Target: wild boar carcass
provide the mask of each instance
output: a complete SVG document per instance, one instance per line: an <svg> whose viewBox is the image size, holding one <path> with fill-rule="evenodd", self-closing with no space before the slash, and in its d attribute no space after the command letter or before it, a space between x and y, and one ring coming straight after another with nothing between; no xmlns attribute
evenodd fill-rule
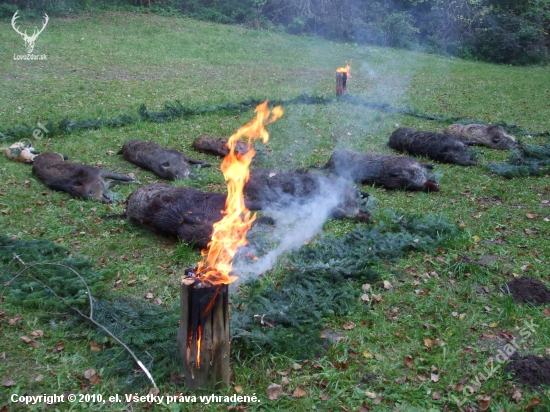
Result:
<svg viewBox="0 0 550 412"><path fill-rule="evenodd" d="M331 211L331 216L338 219L347 218L365 222L370 220L369 214L360 210L360 203L370 195L358 191L344 179L330 177L300 169L288 171L260 168L250 172L250 177L244 188L244 195L250 200L259 202L263 206L270 205L284 207L294 202L302 203L313 202L320 198L333 197L337 200L335 206Z"/></svg>
<svg viewBox="0 0 550 412"><path fill-rule="evenodd" d="M193 143L193 147L195 151L202 153L210 154L221 157L225 157L229 153L229 149L227 146L228 138L203 135L195 139ZM242 141L237 141L235 149L235 152L241 154L248 152L249 148L248 144Z"/></svg>
<svg viewBox="0 0 550 412"><path fill-rule="evenodd" d="M474 143L462 141L459 137L445 134L428 131L417 131L410 128L402 127L395 130L390 136L388 144L389 147L399 152L405 152L414 155L421 155L440 162L455 164L466 166L476 165L477 163L468 147Z"/></svg>
<svg viewBox="0 0 550 412"><path fill-rule="evenodd" d="M50 152L45 152L35 157L33 163L33 173L51 189L67 192L74 197L80 198L85 200L90 199L106 203L111 203L109 188L113 186L117 182L108 182L104 179L111 179L123 182L130 182L135 180L131 177L108 172L105 170L97 167L71 162L66 162L61 154Z"/></svg>
<svg viewBox="0 0 550 412"><path fill-rule="evenodd" d="M499 150L506 150L511 149L517 146L516 138L512 135L508 134L504 127L497 125L469 124L470 125L453 124L445 129L444 133L457 136L463 140L474 142L475 144Z"/></svg>
<svg viewBox="0 0 550 412"><path fill-rule="evenodd" d="M428 179L428 170L434 167L429 164L422 164L415 160L410 158L376 153L361 153L346 149L341 149L333 152L329 160L323 168L328 170L337 175L358 183L375 184L381 185L389 189L422 190L428 190L439 191L439 186L435 181Z"/></svg>
<svg viewBox="0 0 550 412"><path fill-rule="evenodd" d="M201 249L205 249L209 243L213 230L213 224L222 219L227 196L223 194L203 191L189 187L178 187L163 183L156 183L139 188L130 195L127 202L126 216L132 221L145 228L156 233L171 236L177 236L187 243L191 243ZM259 205L252 202L247 202L248 210L260 210Z"/></svg>
<svg viewBox="0 0 550 412"><path fill-rule="evenodd" d="M160 146L154 142L137 140L134 139L126 142L118 153L123 155L126 160L148 170L152 171L160 177L167 180L184 179L188 177L190 173L189 164L197 164L203 167L211 167L210 163L205 162L191 158L180 152Z"/></svg>

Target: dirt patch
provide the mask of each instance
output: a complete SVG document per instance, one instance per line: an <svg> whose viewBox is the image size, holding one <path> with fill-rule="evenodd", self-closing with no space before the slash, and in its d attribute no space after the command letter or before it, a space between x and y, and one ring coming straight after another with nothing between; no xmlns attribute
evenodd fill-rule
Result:
<svg viewBox="0 0 550 412"><path fill-rule="evenodd" d="M516 381L523 384L531 386L550 385L550 358L545 356L540 357L530 354L523 356L514 353L505 369L506 372L512 372L513 378Z"/></svg>
<svg viewBox="0 0 550 412"><path fill-rule="evenodd" d="M537 305L542 305L550 302L550 291L543 281L533 278L524 276L522 277L514 279L505 284L516 302L528 302Z"/></svg>

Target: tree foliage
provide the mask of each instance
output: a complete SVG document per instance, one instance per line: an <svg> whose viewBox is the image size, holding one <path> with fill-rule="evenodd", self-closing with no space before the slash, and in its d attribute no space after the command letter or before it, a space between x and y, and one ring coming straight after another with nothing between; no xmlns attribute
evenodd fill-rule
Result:
<svg viewBox="0 0 550 412"><path fill-rule="evenodd" d="M173 14L184 14L196 18L224 23L242 23L254 28L264 28L285 30L294 34L316 34L332 39L411 49L416 49L499 63L523 65L547 63L550 45L550 0L534 0L518 2L511 0L395 0L391 1L373 0L112 0L55 0L46 2L41 0L10 0L0 5L0 17L10 18L17 9L36 16L46 12L52 15L65 15L90 10L113 8L142 10Z"/></svg>

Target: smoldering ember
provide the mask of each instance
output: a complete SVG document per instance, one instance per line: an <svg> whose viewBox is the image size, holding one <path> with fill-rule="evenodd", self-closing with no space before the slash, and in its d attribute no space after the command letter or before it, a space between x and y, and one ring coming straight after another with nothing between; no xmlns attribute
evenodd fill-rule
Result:
<svg viewBox="0 0 550 412"><path fill-rule="evenodd" d="M201 409L456 411L536 410L550 405L550 394L543 389L549 380L550 281L546 269L550 248L547 226L550 221L550 130L548 101L550 0L524 3L459 0L451 7L437 0L394 2L325 2L270 0L257 2L156 0L152 2L52 2L9 0L0 4L0 30L6 55L0 64L0 213L0 411L55 408L127 410Z"/></svg>

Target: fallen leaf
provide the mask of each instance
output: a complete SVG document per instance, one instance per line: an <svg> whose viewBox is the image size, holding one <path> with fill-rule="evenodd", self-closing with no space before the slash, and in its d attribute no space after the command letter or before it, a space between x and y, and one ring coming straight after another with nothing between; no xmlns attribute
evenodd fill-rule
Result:
<svg viewBox="0 0 550 412"><path fill-rule="evenodd" d="M89 380L92 384L96 384L100 382L101 380L100 376L96 374L92 375L94 376L91 376Z"/></svg>
<svg viewBox="0 0 550 412"><path fill-rule="evenodd" d="M382 302L384 301L382 297L383 296L372 294L372 298L373 302L378 303Z"/></svg>
<svg viewBox="0 0 550 412"><path fill-rule="evenodd" d="M331 399L330 395L321 393L319 396L320 399L324 401L327 401Z"/></svg>
<svg viewBox="0 0 550 412"><path fill-rule="evenodd" d="M292 367L294 370L298 370L302 369L302 365L295 363L292 366Z"/></svg>
<svg viewBox="0 0 550 412"><path fill-rule="evenodd" d="M363 357L368 358L366 359L370 359L374 357L374 355L368 350L364 350L362 353Z"/></svg>
<svg viewBox="0 0 550 412"><path fill-rule="evenodd" d="M380 354L376 354L375 353L374 358L379 361L384 361L385 359L386 358L382 355Z"/></svg>
<svg viewBox="0 0 550 412"><path fill-rule="evenodd" d="M373 403L374 405L378 405L382 400L382 394L380 394L374 399Z"/></svg>
<svg viewBox="0 0 550 412"><path fill-rule="evenodd" d="M365 293L365 295L364 293L361 297L361 300L365 302L369 302L370 300L369 295Z"/></svg>
<svg viewBox="0 0 550 412"><path fill-rule="evenodd" d="M22 315L18 314L13 318L8 320L8 323L10 326L13 325L20 320L22 320L23 319Z"/></svg>
<svg viewBox="0 0 550 412"><path fill-rule="evenodd" d="M19 338L22 340L26 343L29 344L33 341L32 340L26 336L23 336Z"/></svg>
<svg viewBox="0 0 550 412"><path fill-rule="evenodd" d="M431 380L434 382L439 382L439 376L440 375L433 373L431 375Z"/></svg>
<svg viewBox="0 0 550 412"><path fill-rule="evenodd" d="M385 280L384 279L383 284L384 289L389 290L393 288L393 287L389 281Z"/></svg>
<svg viewBox="0 0 550 412"><path fill-rule="evenodd" d="M95 369L91 368L93 369L89 369L84 372L84 377L89 380L92 376L96 374L96 373Z"/></svg>
<svg viewBox="0 0 550 412"><path fill-rule="evenodd" d="M405 364L408 368L412 368L414 364L414 360L412 356L410 355L408 355L404 357L403 360Z"/></svg>
<svg viewBox="0 0 550 412"><path fill-rule="evenodd" d="M356 328L356 324L354 322L348 321L349 322L345 322L342 327L346 330L351 330L355 328Z"/></svg>
<svg viewBox="0 0 550 412"><path fill-rule="evenodd" d="M498 322L494 322L489 325L491 328L495 328L498 327L499 323Z"/></svg>
<svg viewBox="0 0 550 412"><path fill-rule="evenodd" d="M550 307L547 307L543 309L542 312L545 316L550 317Z"/></svg>
<svg viewBox="0 0 550 412"><path fill-rule="evenodd" d="M2 383L2 386L9 387L16 385L14 384L16 383L12 380L8 380L8 381Z"/></svg>
<svg viewBox="0 0 550 412"><path fill-rule="evenodd" d="M528 406L525 407L525 410L532 410L534 407L542 404L542 401L536 398L533 398L530 402Z"/></svg>
<svg viewBox="0 0 550 412"><path fill-rule="evenodd" d="M36 337L40 337L44 335L44 334L43 330L36 330L32 332L31 331L31 336Z"/></svg>
<svg viewBox="0 0 550 412"><path fill-rule="evenodd" d="M395 383L400 384L404 384L406 382L407 378L408 377L404 376L400 378L396 378L395 381Z"/></svg>
<svg viewBox="0 0 550 412"><path fill-rule="evenodd" d="M281 385L276 384L274 383L270 383L267 389L268 398L271 400L276 400L280 397Z"/></svg>
<svg viewBox="0 0 550 412"><path fill-rule="evenodd" d="M526 216L528 219L535 219L536 217L536 215L532 213L527 213Z"/></svg>
<svg viewBox="0 0 550 412"><path fill-rule="evenodd" d="M442 398L442 394L439 392L436 391L432 393L432 398L435 400L440 400Z"/></svg>
<svg viewBox="0 0 550 412"><path fill-rule="evenodd" d="M514 391L511 398L517 403L522 399L523 392L521 389L517 388L513 388Z"/></svg>
<svg viewBox="0 0 550 412"><path fill-rule="evenodd" d="M366 397L370 399L375 399L377 396L377 394L372 392L366 391L365 394Z"/></svg>
<svg viewBox="0 0 550 412"><path fill-rule="evenodd" d="M481 240L479 236L475 235L472 238L472 239L474 242L475 243L481 242L479 241Z"/></svg>
<svg viewBox="0 0 550 412"><path fill-rule="evenodd" d="M292 397L296 398L300 398L305 396L307 395L307 391L302 387L301 386L297 386L292 395Z"/></svg>
<svg viewBox="0 0 550 412"><path fill-rule="evenodd" d="M424 344L425 348L432 348L436 340L429 338L424 338Z"/></svg>
<svg viewBox="0 0 550 412"><path fill-rule="evenodd" d="M53 351L53 352L57 352L61 351L65 348L65 344L61 343L57 345Z"/></svg>
<svg viewBox="0 0 550 412"><path fill-rule="evenodd" d="M427 378L425 376L421 375L417 375L417 379L421 382L426 382L427 380Z"/></svg>
<svg viewBox="0 0 550 412"><path fill-rule="evenodd" d="M152 299L156 296L152 293L150 292L146 294L145 298L148 299Z"/></svg>
<svg viewBox="0 0 550 412"><path fill-rule="evenodd" d="M363 292L367 293L371 291L371 285L367 283L365 284L363 284L362 287Z"/></svg>
<svg viewBox="0 0 550 412"><path fill-rule="evenodd" d="M478 398L478 402L481 411L486 411L489 407L492 401L492 398L489 396L486 396Z"/></svg>

